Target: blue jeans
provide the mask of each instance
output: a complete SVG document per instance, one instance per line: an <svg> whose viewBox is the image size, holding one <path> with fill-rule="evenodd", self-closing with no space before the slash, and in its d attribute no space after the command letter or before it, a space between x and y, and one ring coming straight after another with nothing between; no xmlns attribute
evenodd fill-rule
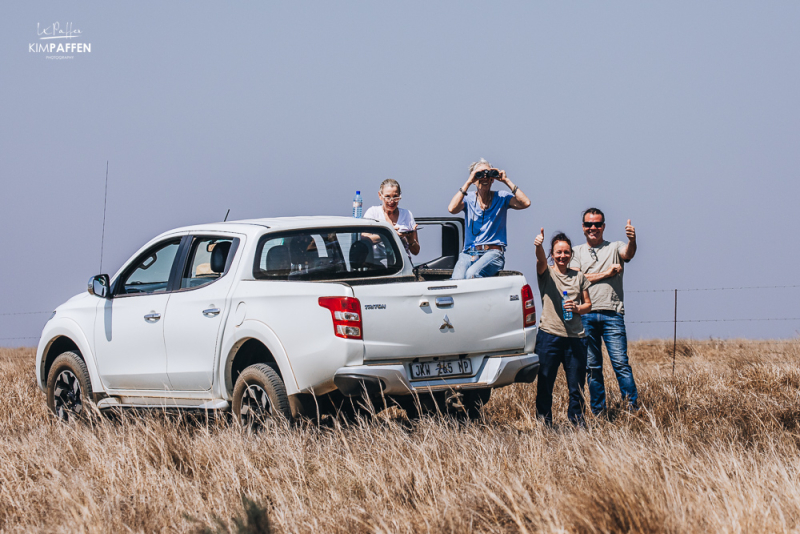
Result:
<svg viewBox="0 0 800 534"><path fill-rule="evenodd" d="M457 263L454 268L453 274L451 279L468 279L494 276L503 269L505 262L503 251L495 249L487 249L489 250L473 251L470 253L461 252ZM477 258L474 262L472 259L473 255Z"/></svg>
<svg viewBox="0 0 800 534"><path fill-rule="evenodd" d="M603 362L601 346L601 340L605 342L606 348L619 385L621 395L631 409L637 409L638 394L627 353L627 340L625 324L623 315L612 311L598 310L583 315L582 320L586 335L588 354L588 381L590 396L590 402L592 413L597 415L606 409L606 398L603 371Z"/></svg>
<svg viewBox="0 0 800 534"><path fill-rule="evenodd" d="M584 338L561 337L547 333L540 329L537 334L535 349L540 361L537 386L536 401L537 416L542 417L547 425L552 424L552 410L553 388L559 368L563 364L569 392L568 418L573 424L582 425L584 421L585 402L583 392L586 375L587 352Z"/></svg>

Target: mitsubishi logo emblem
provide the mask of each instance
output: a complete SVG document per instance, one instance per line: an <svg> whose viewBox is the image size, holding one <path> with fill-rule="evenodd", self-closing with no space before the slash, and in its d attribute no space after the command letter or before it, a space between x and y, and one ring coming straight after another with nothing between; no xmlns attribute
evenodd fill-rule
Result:
<svg viewBox="0 0 800 534"><path fill-rule="evenodd" d="M443 321L442 325L438 328L442 331L444 331L448 329L454 329L454 328L449 319L447 315L445 315Z"/></svg>

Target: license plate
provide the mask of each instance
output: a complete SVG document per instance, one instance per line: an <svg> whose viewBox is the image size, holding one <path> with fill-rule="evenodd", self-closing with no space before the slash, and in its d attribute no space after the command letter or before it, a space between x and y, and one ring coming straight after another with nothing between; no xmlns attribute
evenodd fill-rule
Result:
<svg viewBox="0 0 800 534"><path fill-rule="evenodd" d="M467 359L454 359L448 360L414 363L411 364L411 379L415 380L473 374L471 360Z"/></svg>

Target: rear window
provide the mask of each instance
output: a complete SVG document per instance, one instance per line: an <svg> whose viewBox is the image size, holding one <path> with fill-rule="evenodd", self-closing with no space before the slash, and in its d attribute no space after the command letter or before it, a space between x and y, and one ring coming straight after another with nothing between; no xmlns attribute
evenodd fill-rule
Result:
<svg viewBox="0 0 800 534"><path fill-rule="evenodd" d="M255 279L314 281L338 279L379 277L397 273L402 269L403 261L390 229L372 227L347 227L304 230L263 235L258 242L253 270Z"/></svg>

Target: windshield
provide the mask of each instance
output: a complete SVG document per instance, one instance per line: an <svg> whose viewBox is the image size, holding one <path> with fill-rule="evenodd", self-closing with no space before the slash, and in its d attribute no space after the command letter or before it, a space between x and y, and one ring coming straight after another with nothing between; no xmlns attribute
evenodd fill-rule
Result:
<svg viewBox="0 0 800 534"><path fill-rule="evenodd" d="M403 268L402 257L390 230L378 227L349 227L316 229L270 234L261 237L257 247L253 270L255 279L274 280L290 280L311 281L385 276L397 273Z"/></svg>

